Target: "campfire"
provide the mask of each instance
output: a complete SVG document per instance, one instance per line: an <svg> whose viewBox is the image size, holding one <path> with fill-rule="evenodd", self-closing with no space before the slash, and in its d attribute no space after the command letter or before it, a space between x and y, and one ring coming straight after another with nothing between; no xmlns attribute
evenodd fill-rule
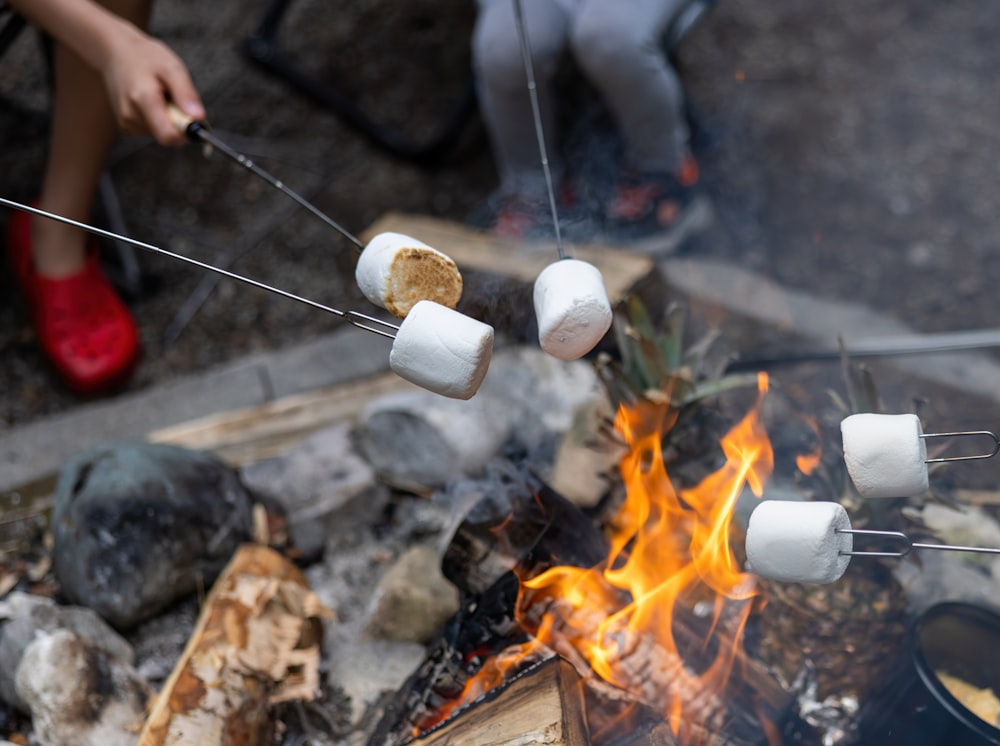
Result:
<svg viewBox="0 0 1000 746"><path fill-rule="evenodd" d="M760 418L760 406L769 386L767 376L759 375L757 399L742 419L721 438L722 465L694 486L678 487L672 482L663 459L663 438L677 422L678 412L667 392L619 407L613 428L626 450L619 467L625 493L603 532L537 537L538 543L514 565L517 589L510 612L518 632L502 631L515 641L502 648L495 639L461 656L477 665L453 697L420 712L407 727L393 723L384 743L405 743L431 732L427 743L435 743L433 733L539 663L557 656L570 664L583 684L590 705L584 714L591 743L624 743L633 730L665 724L678 744L712 744L713 734L723 734L734 696L729 687L735 674L742 689L748 661L743 650L743 632L758 593L755 577L743 571L733 548L733 516L736 503L747 486L759 497L773 467L773 452ZM490 529L500 551L517 556L526 513L540 510L539 525L566 521L563 507L552 509L558 498L545 490ZM566 547L566 541L593 542L594 547ZM569 548L573 562L559 561ZM510 593L509 577L498 583Z"/></svg>

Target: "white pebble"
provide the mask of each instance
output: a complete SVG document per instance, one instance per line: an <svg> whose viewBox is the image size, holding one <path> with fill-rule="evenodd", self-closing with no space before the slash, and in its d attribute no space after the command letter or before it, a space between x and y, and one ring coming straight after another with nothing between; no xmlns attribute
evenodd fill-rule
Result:
<svg viewBox="0 0 1000 746"><path fill-rule="evenodd" d="M461 297L463 284L461 275L454 261L445 254L416 239L402 234L388 232L377 235L369 241L359 258L355 275L358 286L369 301L401 318L405 317L416 303L422 300L430 300L451 308L456 306Z"/></svg>
<svg viewBox="0 0 1000 746"><path fill-rule="evenodd" d="M402 322L392 345L389 362L392 370L402 378L440 395L458 399L469 399L476 393L488 370L493 347L494 331L492 327L432 301L425 300L417 303Z"/></svg>
<svg viewBox="0 0 1000 746"><path fill-rule="evenodd" d="M919 418L912 414L890 415L865 413L848 416L841 423L844 456L848 472L859 494L867 498L901 497L916 496L926 491L929 487L926 447Z"/></svg>
<svg viewBox="0 0 1000 746"><path fill-rule="evenodd" d="M590 352L605 335L612 324L612 312L600 271L591 264L576 259L564 259L550 265L541 272L535 281L533 295L540 345L546 353L563 360L575 360Z"/></svg>
<svg viewBox="0 0 1000 746"><path fill-rule="evenodd" d="M848 566L853 545L853 535L848 533L838 533L837 529L848 530L852 527L847 512L839 502L766 500L757 506L750 517L746 535L746 554L751 571L760 576L780 581L811 583L830 583L839 579Z"/></svg>

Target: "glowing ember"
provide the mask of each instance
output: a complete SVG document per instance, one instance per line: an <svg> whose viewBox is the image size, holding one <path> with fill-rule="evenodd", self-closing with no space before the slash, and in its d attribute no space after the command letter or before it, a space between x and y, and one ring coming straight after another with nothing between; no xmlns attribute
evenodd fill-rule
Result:
<svg viewBox="0 0 1000 746"><path fill-rule="evenodd" d="M811 475L821 462L822 453L822 449L819 444L821 440L821 434L818 424L811 418L807 417L803 417L804 421L808 424L815 434L817 442L817 446L815 450L807 454L801 454L796 457L796 465L800 472L807 476Z"/></svg>
<svg viewBox="0 0 1000 746"><path fill-rule="evenodd" d="M616 428L630 449L619 465L627 495L613 522L607 561L591 569L557 565L532 578L522 578L517 611L518 623L537 641L563 655L585 676L596 676L634 696L636 700L661 712L682 744L694 744L723 712L720 702L741 647L743 630L756 589L753 577L741 571L730 547L730 525L736 501L747 484L759 496L773 468L773 451L759 418L759 406L767 389L767 376L760 374L756 406L720 441L726 464L691 489L677 491L666 473L662 457L662 436L677 420L667 401L646 401L617 413ZM693 640L677 635L674 613L680 609L712 617L707 639ZM468 683L469 694L479 694L502 680L494 666ZM514 651L503 663L509 665L522 651Z"/></svg>

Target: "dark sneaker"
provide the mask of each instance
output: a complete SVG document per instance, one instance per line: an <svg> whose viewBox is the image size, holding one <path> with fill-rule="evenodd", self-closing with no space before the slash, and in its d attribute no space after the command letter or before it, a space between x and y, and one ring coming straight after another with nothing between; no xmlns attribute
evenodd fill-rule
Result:
<svg viewBox="0 0 1000 746"><path fill-rule="evenodd" d="M468 218L467 222L496 236L514 240L533 241L550 240L554 235L551 213L548 203L541 199L527 199L517 194L494 194Z"/></svg>
<svg viewBox="0 0 1000 746"><path fill-rule="evenodd" d="M698 190L698 169L695 161L689 157L678 174L628 172L623 174L605 210L605 237L608 241L626 243L630 249L646 253L663 255L674 252L690 236L707 227L711 217L707 198Z"/></svg>

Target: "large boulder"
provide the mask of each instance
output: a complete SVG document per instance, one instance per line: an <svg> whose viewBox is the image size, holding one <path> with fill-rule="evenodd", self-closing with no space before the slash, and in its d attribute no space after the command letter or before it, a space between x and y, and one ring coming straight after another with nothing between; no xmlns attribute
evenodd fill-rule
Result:
<svg viewBox="0 0 1000 746"><path fill-rule="evenodd" d="M52 518L54 572L68 600L91 607L117 628L124 629L159 612L181 596L210 585L240 544L253 538L252 499L233 469L211 454L163 444L135 443L102 446L74 456L65 466L57 483Z"/></svg>

